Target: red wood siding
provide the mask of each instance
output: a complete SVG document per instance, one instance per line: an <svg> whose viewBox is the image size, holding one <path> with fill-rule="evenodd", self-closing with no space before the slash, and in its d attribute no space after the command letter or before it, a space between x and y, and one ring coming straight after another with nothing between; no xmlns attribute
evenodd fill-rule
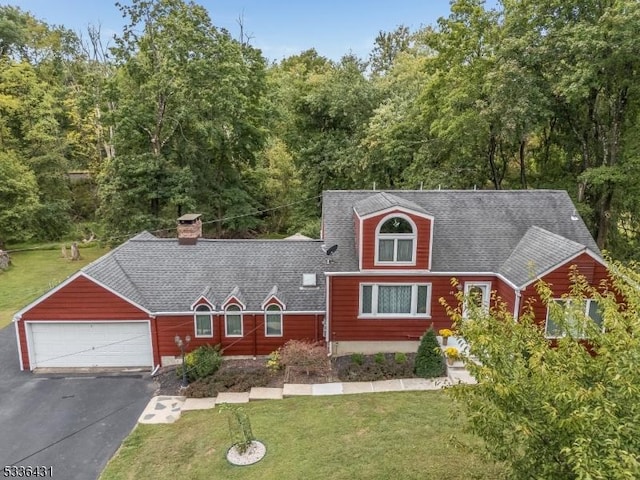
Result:
<svg viewBox="0 0 640 480"><path fill-rule="evenodd" d="M451 305L456 305L455 295L458 290L451 285L451 278L446 276L376 276L330 276L330 341L368 341L417 340L432 323L435 329L450 328L452 324L439 300L443 298ZM431 283L431 319L359 319L360 283ZM465 281L492 282L491 288L495 290L497 283L495 277L487 276L457 278L463 286Z"/></svg>
<svg viewBox="0 0 640 480"><path fill-rule="evenodd" d="M499 279L492 283L492 291L495 291L498 298L507 305L507 310L512 314L514 313L516 293L515 295L515 289L503 281Z"/></svg>
<svg viewBox="0 0 640 480"><path fill-rule="evenodd" d="M177 316L164 316L156 318L157 326L158 356L175 356L180 355L180 349L175 345L174 337L179 334L183 339L187 334L192 337L189 350L208 344L214 345L221 344L224 355L267 355L278 348L291 339L317 341L322 340L322 325L323 315L305 314L290 315L285 312L283 316L283 337L265 337L264 314L243 314L243 337L224 337L224 314L213 315L213 331L215 335L211 338L195 337L194 324L194 319L192 315Z"/></svg>
<svg viewBox="0 0 640 480"><path fill-rule="evenodd" d="M149 319L149 315L143 311L85 277L80 276L69 283L25 312L18 323L19 340L22 356L23 366L25 370L31 369L28 354L27 340L24 321L34 320L43 321L67 321L71 320L84 321L98 320L105 321L119 321ZM154 323L152 319L151 323L152 341L154 338ZM156 354L154 341L154 362L160 361Z"/></svg>
<svg viewBox="0 0 640 480"><path fill-rule="evenodd" d="M374 269L378 270L395 269L409 270L414 269L426 270L430 268L430 252L431 226L431 221L423 217L409 214L403 211L397 211L410 217L416 225L417 229L417 235L416 262L415 266L411 266L375 265L376 232L378 225L382 219L393 213L387 212L383 214L365 219L363 222L363 226L361 234L362 248L362 269Z"/></svg>
<svg viewBox="0 0 640 480"><path fill-rule="evenodd" d="M569 277L571 266L576 265L580 274L584 275L592 285L597 285L600 281L608 278L608 273L605 267L594 259L589 254L584 253L572 261L558 267L558 268L541 278L550 285L555 297L559 297L563 294L569 293L571 282ZM536 319L543 325L546 319L547 309L540 298L536 291L535 282L525 288L522 294L520 312L523 311L528 302L531 302Z"/></svg>
<svg viewBox="0 0 640 480"><path fill-rule="evenodd" d="M50 296L34 306L22 315L22 320L126 320L149 319L148 314L85 277L80 276Z"/></svg>

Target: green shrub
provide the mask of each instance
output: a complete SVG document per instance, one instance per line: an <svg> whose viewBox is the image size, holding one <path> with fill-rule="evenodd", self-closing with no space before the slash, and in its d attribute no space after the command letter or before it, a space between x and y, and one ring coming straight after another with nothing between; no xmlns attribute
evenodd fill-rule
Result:
<svg viewBox="0 0 640 480"><path fill-rule="evenodd" d="M381 365L385 363L385 356L383 353L379 352L374 355L374 360L377 364Z"/></svg>
<svg viewBox="0 0 640 480"><path fill-rule="evenodd" d="M396 352L394 356L395 362L398 364L405 364L407 361L407 356L405 353L401 352Z"/></svg>
<svg viewBox="0 0 640 480"><path fill-rule="evenodd" d="M362 365L364 362L365 357L364 356L362 353L354 353L350 355L351 361L351 362L357 365Z"/></svg>
<svg viewBox="0 0 640 480"><path fill-rule="evenodd" d="M190 352L185 355L185 366L179 366L176 370L176 374L181 377L183 373L183 368L186 368L187 377L190 382L207 377L215 373L219 368L222 362L222 356L220 350L220 345L213 346L209 345L204 345Z"/></svg>
<svg viewBox="0 0 640 480"><path fill-rule="evenodd" d="M418 349L415 361L415 372L417 376L425 378L430 378L442 376L445 371L445 360L439 345L434 329L431 326L423 335Z"/></svg>

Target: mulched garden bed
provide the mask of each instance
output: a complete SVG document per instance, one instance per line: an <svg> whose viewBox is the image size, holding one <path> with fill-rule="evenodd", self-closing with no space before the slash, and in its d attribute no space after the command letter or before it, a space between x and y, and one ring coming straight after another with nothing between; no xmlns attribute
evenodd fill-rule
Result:
<svg viewBox="0 0 640 480"><path fill-rule="evenodd" d="M361 355L357 354L338 357L333 360L334 371L340 381L351 382L361 382L415 377L414 371L415 353L405 354L383 353L379 353L374 355Z"/></svg>
<svg viewBox="0 0 640 480"><path fill-rule="evenodd" d="M155 377L158 386L156 395L184 395L195 398L216 396L219 392L247 392L253 387L282 387L284 383L295 383L308 384L344 381L350 382L383 380L416 377L413 373L415 354L378 354L374 355L348 355L328 360L325 368L312 370L307 373L306 369L293 367L275 372L269 370L266 366L266 359L224 360L219 370L211 376L193 382L184 390L180 390L181 378L176 373L176 367L163 367Z"/></svg>

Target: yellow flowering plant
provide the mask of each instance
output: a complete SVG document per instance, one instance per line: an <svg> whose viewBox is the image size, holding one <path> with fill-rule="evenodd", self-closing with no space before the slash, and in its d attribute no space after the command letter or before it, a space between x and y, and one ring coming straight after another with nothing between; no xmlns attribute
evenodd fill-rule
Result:
<svg viewBox="0 0 640 480"><path fill-rule="evenodd" d="M461 358L458 348L454 347L447 347L444 351L446 357L453 360L456 360Z"/></svg>
<svg viewBox="0 0 640 480"><path fill-rule="evenodd" d="M439 330L439 335L443 337L443 338L447 338L451 336L453 336L453 331L449 329L445 328Z"/></svg>

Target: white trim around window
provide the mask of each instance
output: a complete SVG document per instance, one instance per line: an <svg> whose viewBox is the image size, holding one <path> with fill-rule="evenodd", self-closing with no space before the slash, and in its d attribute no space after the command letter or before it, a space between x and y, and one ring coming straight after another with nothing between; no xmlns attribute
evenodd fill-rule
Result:
<svg viewBox="0 0 640 480"><path fill-rule="evenodd" d="M243 316L242 311L240 305L233 304L228 306L225 310L225 337L243 337ZM230 321L235 324L230 325ZM239 322L239 330L238 327L237 322Z"/></svg>
<svg viewBox="0 0 640 480"><path fill-rule="evenodd" d="M397 212L393 212L381 219L378 223L375 233L375 241L374 264L378 266L385 265L392 265L411 266L416 265L417 243L417 226L411 217L402 213ZM385 223L394 218L398 218L408 222L412 229L412 233L380 233L381 228ZM393 242L393 260L380 260L380 241ZM411 260L398 260L401 242L406 242L411 240Z"/></svg>
<svg viewBox="0 0 640 480"><path fill-rule="evenodd" d="M283 337L283 313L281 307L277 304L272 303L267 306L264 313L265 333L265 337Z"/></svg>
<svg viewBox="0 0 640 480"><path fill-rule="evenodd" d="M591 299L584 299L584 308L580 309L585 316L591 319L604 330L602 314L596 301ZM545 321L545 337L551 339L563 338L563 337L567 336L567 332L561 329L561 326L556 324L553 320L550 319L550 306L547 306L547 313ZM571 325L572 320L569 316L567 319L568 327L573 327L571 334L574 338L587 338L585 332L580 331L577 324ZM554 298L552 302L559 304L564 310L571 301L572 300L564 298ZM569 312L564 313L568 314Z"/></svg>
<svg viewBox="0 0 640 480"><path fill-rule="evenodd" d="M432 287L430 283L387 283L383 284L371 283L361 283L359 290L359 318L412 318L427 319L431 318L431 299Z"/></svg>
<svg viewBox="0 0 640 480"><path fill-rule="evenodd" d="M196 338L209 338L213 337L213 316L211 308L206 304L201 304L196 306L194 314L194 330Z"/></svg>
<svg viewBox="0 0 640 480"><path fill-rule="evenodd" d="M464 292L465 298L470 299L470 295L474 289L479 289L481 292L481 305L477 305L481 307L483 312L488 312L490 304L491 292L491 281L470 281L464 283ZM463 307L463 318L468 318L468 311L466 301Z"/></svg>

